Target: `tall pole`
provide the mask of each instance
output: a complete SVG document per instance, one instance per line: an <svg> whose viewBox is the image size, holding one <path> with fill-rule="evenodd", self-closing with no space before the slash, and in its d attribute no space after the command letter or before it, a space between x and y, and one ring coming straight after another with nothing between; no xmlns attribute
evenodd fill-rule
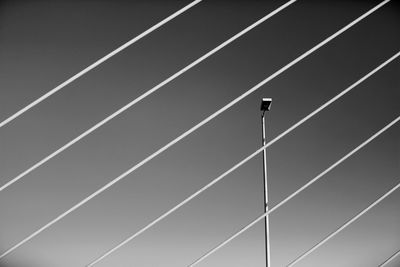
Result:
<svg viewBox="0 0 400 267"><path fill-rule="evenodd" d="M271 106L272 99L268 98L264 98L262 101L261 108L262 136L262 144L264 147L267 143L266 136L266 118L265 114L270 108L270 104ZM263 152L263 172L264 194L264 213L268 212L269 207L268 206L268 193L267 170L267 166L266 149L264 149ZM269 231L269 216L267 215L264 220L265 224L265 245L266 267L271 267L270 260L270 247L269 236L270 238Z"/></svg>

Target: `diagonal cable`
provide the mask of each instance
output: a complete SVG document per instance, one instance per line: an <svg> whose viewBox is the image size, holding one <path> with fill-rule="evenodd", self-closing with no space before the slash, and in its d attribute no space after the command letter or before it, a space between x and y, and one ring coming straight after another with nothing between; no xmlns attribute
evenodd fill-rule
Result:
<svg viewBox="0 0 400 267"><path fill-rule="evenodd" d="M19 180L45 163L59 154L91 133L131 107L150 95L155 92L162 87L175 79L186 72L206 59L254 28L281 11L298 0L291 0L270 13L246 28L224 42L188 65L165 80L143 94L126 105L110 115L87 130L55 151L44 158L10 180L6 183L0 187L0 192L6 188Z"/></svg>
<svg viewBox="0 0 400 267"><path fill-rule="evenodd" d="M111 181L81 201L46 224L0 255L0 259L4 257L43 231L63 218L106 190L113 185L163 152L193 132L219 115L250 94L258 89L265 84L305 58L356 24L389 2L391 0L385 0L344 27L315 46L277 71L273 74L237 98L233 100L225 106L217 111L170 142L146 158Z"/></svg>
<svg viewBox="0 0 400 267"><path fill-rule="evenodd" d="M221 180L235 170L241 166L254 157L262 151L270 146L301 125L321 111L370 77L399 56L400 56L400 51L374 69L357 81L337 95L325 103L305 117L295 124L280 134L275 138L252 154L241 161L209 183L172 208L135 233L121 242L89 264L87 266L89 267L94 265L120 248L137 237L142 234L149 229L186 204L206 190Z"/></svg>
<svg viewBox="0 0 400 267"><path fill-rule="evenodd" d="M80 77L84 75L88 72L95 68L115 55L127 48L131 45L143 38L152 32L156 30L165 24L204 0L195 0L181 9L177 11L148 29L132 39L98 60L76 74L54 88L9 117L0 123L0 128L4 126L12 121L27 111L57 92Z"/></svg>
<svg viewBox="0 0 400 267"><path fill-rule="evenodd" d="M298 257L289 264L288 263L287 267L295 266L294 265L299 262L318 248L335 236L343 230L348 226L358 219L367 212L382 201L400 187L400 183L399 183L378 199L372 203L370 205L355 216L349 220L344 224L330 234L311 248Z"/></svg>
<svg viewBox="0 0 400 267"><path fill-rule="evenodd" d="M215 252L223 247L238 236L253 226L265 217L270 214L290 200L306 189L326 174L358 151L376 138L396 123L400 120L400 115L397 118L380 130L373 135L354 149L343 157L330 166L311 180L280 202L267 212L263 214L247 225L230 237L212 249L210 250L188 266L189 267L195 266L202 261Z"/></svg>
<svg viewBox="0 0 400 267"><path fill-rule="evenodd" d="M396 258L396 257L400 255L400 250L399 250L391 256L377 267L382 267L386 266Z"/></svg>

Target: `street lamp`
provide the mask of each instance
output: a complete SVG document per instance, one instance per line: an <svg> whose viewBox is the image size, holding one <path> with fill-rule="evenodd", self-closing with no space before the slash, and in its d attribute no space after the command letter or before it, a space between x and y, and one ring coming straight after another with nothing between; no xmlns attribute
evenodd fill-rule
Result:
<svg viewBox="0 0 400 267"><path fill-rule="evenodd" d="M262 145L265 146L267 142L266 139L266 119L265 112L270 110L272 99L270 98L263 98L261 102L261 108L262 134ZM268 212L269 207L268 206L268 193L267 172L266 149L266 147L263 151L263 172L264 194L264 213ZM269 217L270 216L266 215L264 220L265 222L265 238L266 260L266 267L271 267L270 260L270 253L269 230Z"/></svg>

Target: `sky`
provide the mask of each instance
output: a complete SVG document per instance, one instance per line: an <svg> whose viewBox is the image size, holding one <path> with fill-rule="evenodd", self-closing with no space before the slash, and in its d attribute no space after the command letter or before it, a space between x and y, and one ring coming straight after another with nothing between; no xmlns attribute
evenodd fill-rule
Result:
<svg viewBox="0 0 400 267"><path fill-rule="evenodd" d="M271 96L273 102L267 118L267 139L272 139L399 51L400 6L392 1L351 29L264 86L165 152L16 250L0 261L0 267L59 267L84 266L211 181L261 146L260 100ZM12 246L259 82L379 3L375 1L330 1L300 0L128 110L70 148L0 193L0 253ZM5 183L107 116L257 20L282 5L286 1L205 0L55 94L0 130L0 184ZM104 55L184 6L191 1L16 0L0 2L0 122ZM400 115L400 60L397 59L303 125L267 149L270 206L272 207ZM400 125L396 124L368 145L270 216L271 266L285 266L400 182ZM260 154L160 223L101 262L98 266L116 266L173 267L186 266L263 213L262 158ZM341 233L300 262L298 266L315 266L372 267L378 265L400 248L400 192L397 191ZM198 266L265 266L264 245L264 225L260 222ZM400 266L399 258L390 267Z"/></svg>

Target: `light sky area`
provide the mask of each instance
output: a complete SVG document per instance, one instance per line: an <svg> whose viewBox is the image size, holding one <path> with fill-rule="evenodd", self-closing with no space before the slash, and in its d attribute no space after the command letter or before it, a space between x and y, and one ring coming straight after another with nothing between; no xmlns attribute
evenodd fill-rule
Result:
<svg viewBox="0 0 400 267"><path fill-rule="evenodd" d="M382 63L400 50L400 5L392 1L189 136L1 260L0 267L61 267L84 266L220 175L261 146L260 100L265 96L273 99L271 110L267 114L267 139L272 139ZM158 149L376 5L381 1L299 0L292 5L125 112L0 193L0 254ZM74 82L0 129L0 186L5 183L101 120L287 1L205 0ZM93 62L189 3L182 0L114 0L14 0L0 2L0 122L5 119ZM400 59L397 59L300 127L268 148L269 199L271 208L400 115ZM272 267L285 266L400 182L400 123L398 123L270 216ZM262 158L260 154L176 212L95 266L185 267L263 213ZM298 267L376 267L400 248L400 193L399 189L345 230L299 263ZM198 267L265 267L264 244L264 224L260 222L249 230L201 263ZM387 267L400 267L399 258Z"/></svg>

